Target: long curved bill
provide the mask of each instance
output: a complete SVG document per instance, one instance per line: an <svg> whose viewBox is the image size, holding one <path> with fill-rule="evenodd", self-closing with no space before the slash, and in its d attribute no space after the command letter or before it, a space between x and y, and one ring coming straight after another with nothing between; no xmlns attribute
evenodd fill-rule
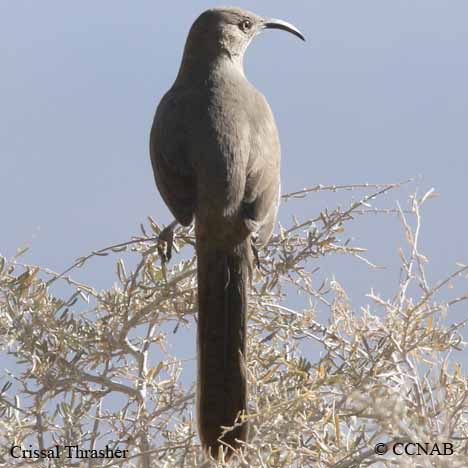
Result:
<svg viewBox="0 0 468 468"><path fill-rule="evenodd" d="M305 38L301 32L292 24L282 20L273 18L269 18L264 20L263 29L278 29L286 31L292 34L305 41Z"/></svg>

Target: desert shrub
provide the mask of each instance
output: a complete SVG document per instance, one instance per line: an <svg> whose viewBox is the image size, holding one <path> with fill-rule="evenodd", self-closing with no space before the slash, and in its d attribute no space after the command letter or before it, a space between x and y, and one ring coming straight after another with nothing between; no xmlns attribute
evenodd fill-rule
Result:
<svg viewBox="0 0 468 468"><path fill-rule="evenodd" d="M261 255L261 269L255 272L249 304L249 352L245 358L249 384L250 440L231 466L268 467L320 467L411 466L468 467L468 380L458 360L465 344L460 331L466 322L455 323L449 311L463 307L468 295L458 291L466 285L467 266L460 264L450 277L430 285L427 277L428 259L420 253L421 209L433 193L411 197L408 209L382 209L373 204L399 185L367 186L317 187L284 196L288 198L306 198L310 192L329 190L363 190L368 194L345 209L337 208L281 228ZM193 251L194 236L191 228L177 229L173 259L167 264L161 261L160 226L150 218L141 228L141 233L128 241L90 253L61 274L21 263L21 255L0 261L0 327L2 366L0 401L0 463L4 466L64 466L183 467L224 465L222 461L207 460L200 448L196 433L194 357L185 361L174 344L181 331L194 330L196 323L196 262ZM360 217L394 215L404 230L407 245L401 247L401 279L390 298L370 290L368 307L356 308L336 276L318 285L314 277L323 257L338 252L366 262L365 251L347 239L347 222ZM57 445L79 445L83 451L105 447L128 449L127 459L40 460L11 458L11 445L44 449ZM91 258L115 257L115 285L101 291L74 278L75 269L89 267ZM405 443L453 444L453 455L395 456ZM298 291L307 306L295 309L287 298ZM383 456L374 452L377 443L386 443L389 451Z"/></svg>

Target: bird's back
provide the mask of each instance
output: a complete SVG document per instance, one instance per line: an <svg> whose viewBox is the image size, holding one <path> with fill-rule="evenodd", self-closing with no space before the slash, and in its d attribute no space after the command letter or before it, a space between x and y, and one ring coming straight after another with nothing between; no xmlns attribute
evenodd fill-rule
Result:
<svg viewBox="0 0 468 468"><path fill-rule="evenodd" d="M214 231L225 239L227 233L219 231L219 226L225 226L225 230L231 230L231 224L238 224L244 199L252 201L266 190L278 191L279 177L280 146L275 121L269 105L263 95L239 72L228 68L216 71L205 81L198 83L177 81L160 102L153 127L151 148L153 160L170 160L180 171L181 175L191 174L193 187L191 191L195 201L193 211L198 220L208 229L212 226ZM179 200L175 199L173 205L180 205ZM172 212L184 210L175 208ZM268 183L264 179L267 173Z"/></svg>

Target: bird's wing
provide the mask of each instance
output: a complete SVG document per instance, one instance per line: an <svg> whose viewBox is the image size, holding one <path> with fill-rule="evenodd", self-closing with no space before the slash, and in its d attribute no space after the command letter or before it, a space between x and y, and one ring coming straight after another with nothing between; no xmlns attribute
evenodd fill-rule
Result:
<svg viewBox="0 0 468 468"><path fill-rule="evenodd" d="M257 235L262 244L266 243L271 235L278 210L280 185L280 143L276 124L271 109L263 95L257 92L252 102L256 111L251 114L251 128L250 155L247 176L244 203L246 216L257 224Z"/></svg>
<svg viewBox="0 0 468 468"><path fill-rule="evenodd" d="M183 225L189 225L193 219L195 203L195 187L193 173L186 149L186 130L184 126L184 101L174 93L168 92L162 99L156 112L150 136L150 155L156 184L165 202L177 221Z"/></svg>

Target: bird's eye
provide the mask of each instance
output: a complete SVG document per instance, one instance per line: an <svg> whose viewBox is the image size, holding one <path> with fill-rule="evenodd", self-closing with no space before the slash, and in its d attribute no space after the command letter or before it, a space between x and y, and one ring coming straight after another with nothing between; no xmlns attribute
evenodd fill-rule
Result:
<svg viewBox="0 0 468 468"><path fill-rule="evenodd" d="M250 30L252 26L252 22L248 20L244 20L240 23L240 27L242 31L246 32Z"/></svg>

